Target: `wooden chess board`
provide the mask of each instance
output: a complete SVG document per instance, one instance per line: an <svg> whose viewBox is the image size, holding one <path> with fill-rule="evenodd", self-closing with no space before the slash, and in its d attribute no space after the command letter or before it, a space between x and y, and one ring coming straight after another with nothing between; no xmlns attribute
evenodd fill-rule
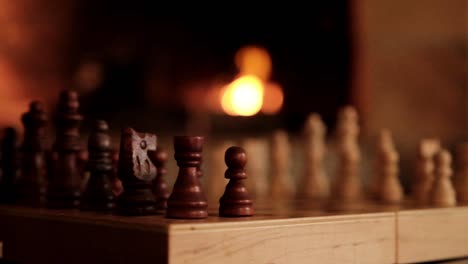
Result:
<svg viewBox="0 0 468 264"><path fill-rule="evenodd" d="M303 201L293 201L273 206L258 202L256 216L243 218L219 218L216 211L210 211L210 217L202 220L181 220L167 219L162 215L134 217L126 217L68 210L37 209L15 206L0 206L0 240L3 244L3 258L20 263L202 263L392 263L410 263L468 257L468 207L436 208L417 208L408 204L396 207L367 203L361 203L340 208L313 204Z"/></svg>

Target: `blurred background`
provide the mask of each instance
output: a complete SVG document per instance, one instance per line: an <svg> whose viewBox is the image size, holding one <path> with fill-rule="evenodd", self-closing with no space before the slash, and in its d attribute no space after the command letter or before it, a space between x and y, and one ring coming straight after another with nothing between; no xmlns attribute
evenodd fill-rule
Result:
<svg viewBox="0 0 468 264"><path fill-rule="evenodd" d="M448 149L468 137L468 3L464 0L391 1L381 0L330 1L316 4L302 12L238 11L229 14L217 11L166 16L159 14L159 6L115 1L66 1L0 0L0 126L12 125L21 130L20 116L32 99L39 99L46 103L49 111L53 112L60 89L74 88L80 93L81 111L87 120L105 118L117 133L122 126L131 126L141 131L152 131L163 137L181 133L194 133L218 137L238 134L251 136L265 134L279 128L287 130L292 136L299 133L308 114L315 112L320 113L328 128L328 136L333 132L338 108L348 104L354 105L359 111L363 146L371 141L380 128L390 128L404 161L413 152L422 137L438 137Z"/></svg>
<svg viewBox="0 0 468 264"><path fill-rule="evenodd" d="M72 88L80 91L81 111L88 119L105 118L116 127L130 124L141 129L156 129L161 132L168 131L200 130L204 132L228 131L227 125L249 123L245 129L256 123L256 129L270 126L283 126L291 130L298 130L309 112L318 110L331 125L337 107L349 102L352 47L350 12L350 4L344 1L339 4L320 4L305 15L288 17L256 12L210 15L197 14L173 16L163 16L156 13L158 7L149 5L116 3L112 1L49 1L46 5L27 0L15 2L1 1L1 52L2 122L19 124L17 117L24 110L31 99L38 98L53 106L61 89ZM223 99L227 86L241 76L247 76L238 85L248 87ZM237 106L235 96L252 99L244 105ZM236 116L251 116L251 118L236 118ZM234 109L230 106L234 99Z"/></svg>

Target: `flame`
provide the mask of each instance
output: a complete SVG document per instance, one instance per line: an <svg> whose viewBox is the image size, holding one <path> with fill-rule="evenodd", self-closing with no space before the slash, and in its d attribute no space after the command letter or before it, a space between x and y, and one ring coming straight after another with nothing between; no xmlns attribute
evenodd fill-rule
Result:
<svg viewBox="0 0 468 264"><path fill-rule="evenodd" d="M219 105L226 114L233 116L252 116L260 112L269 115L278 113L282 107L284 98L283 91L280 85L270 81L270 77L272 69L272 63L271 58L267 50L261 47L255 46L245 46L238 51L235 56L235 63L238 68L240 76L232 82L221 89L218 88L219 94L219 100L216 100L220 111ZM215 91L210 94L215 94Z"/></svg>
<svg viewBox="0 0 468 264"><path fill-rule="evenodd" d="M271 58L267 50L261 47L255 46L245 46L238 51L235 56L235 63L239 70L242 75L254 75L261 79L261 80L266 81L270 78L272 66Z"/></svg>
<svg viewBox="0 0 468 264"><path fill-rule="evenodd" d="M284 97L282 89L280 85L275 83L268 83L265 87L265 89L263 101L263 105L261 109L262 113L272 115L270 114L275 114L279 112L281 110L283 103Z"/></svg>
<svg viewBox="0 0 468 264"><path fill-rule="evenodd" d="M263 103L264 88L261 80L257 77L253 75L246 75L238 78L226 87L223 90L221 94L221 104L223 109L228 115L241 116L251 116L257 114L261 110Z"/></svg>

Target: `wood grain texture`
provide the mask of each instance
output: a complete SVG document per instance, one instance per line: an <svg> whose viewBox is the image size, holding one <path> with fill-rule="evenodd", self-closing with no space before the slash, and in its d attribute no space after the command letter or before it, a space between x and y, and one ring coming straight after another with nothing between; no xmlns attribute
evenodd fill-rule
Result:
<svg viewBox="0 0 468 264"><path fill-rule="evenodd" d="M453 208L427 209L421 210L410 210L397 212L397 224L398 252L397 259L399 263L410 263L426 261L439 260L468 256L468 222L468 207L455 207Z"/></svg>
<svg viewBox="0 0 468 264"><path fill-rule="evenodd" d="M170 226L169 247L169 259L171 264L184 263L289 263L309 263L313 260L317 263L395 263L395 244L394 213L379 213L373 214L338 216L311 217L292 219L264 220L226 224L222 223L214 224L183 224Z"/></svg>
<svg viewBox="0 0 468 264"><path fill-rule="evenodd" d="M166 218L163 214L147 216L128 217L75 210L54 210L0 205L0 239L3 243L3 259L20 263L221 263L317 263L411 263L423 261L440 261L468 256L468 241L467 234L468 207L440 208L417 208L409 203L399 206L388 206L366 203L345 211L324 211L312 204L295 202L287 203L278 208L267 204L259 204L259 209L254 217L232 218L218 217L216 208L211 208L208 218L192 220Z"/></svg>

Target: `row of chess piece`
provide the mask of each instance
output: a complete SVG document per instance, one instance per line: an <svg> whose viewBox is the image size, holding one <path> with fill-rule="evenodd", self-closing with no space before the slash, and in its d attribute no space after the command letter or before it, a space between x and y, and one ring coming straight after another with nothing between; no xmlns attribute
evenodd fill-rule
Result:
<svg viewBox="0 0 468 264"><path fill-rule="evenodd" d="M2 143L0 190L0 201L53 208L80 208L84 210L115 211L120 214L136 215L149 214L163 210L174 217L189 218L206 217L206 205L205 190L209 196L224 189L224 194L216 193L216 197L228 197L221 199L231 213L220 211L220 215L253 215L253 207L249 192L257 198L267 197L276 201L290 199L294 196L312 201L327 199L340 202L359 201L364 192L360 171L361 157L358 140L359 128L357 111L351 106L345 106L338 112L334 143L338 162L332 183L325 170L324 162L326 151L326 128L319 114L313 112L305 122L301 144L304 167L296 186L290 171L291 148L287 133L283 131L273 131L269 149L270 163L265 165L271 170L270 179L262 179L256 167L260 162L258 148L251 142L238 142L243 148L228 148L236 143L221 147L226 164L217 160L210 162L219 167L221 163L228 166L225 176L230 182L219 181L220 168L209 170L209 177L202 177L201 161L202 147L186 144L203 144L203 139L198 137L174 137L174 156L180 169L171 193L165 180L167 153L156 146L156 136L152 134L140 134L131 129L122 130L119 151L112 150L108 127L105 121L97 121L88 139L88 145L85 151L80 145L80 125L83 119L79 112L78 94L73 91L63 91L60 96L55 118L56 132L55 142L50 150L44 146L48 116L40 102L32 102L29 111L23 114L24 136L19 153L16 148L16 132L10 128L6 130ZM453 184L451 178L452 174L451 155L436 139L425 139L420 142L412 195L419 204L449 206L459 202L468 202L468 144L461 144L458 153L458 170ZM404 197L399 177L399 156L389 130L381 130L377 142L375 171L370 183L370 197L386 203L399 204ZM256 160L246 165L246 152ZM218 183L205 186L202 179L207 179L213 183L215 178ZM197 181L185 174L192 174L196 166ZM246 173L252 176L245 184ZM215 151L218 157L221 151Z"/></svg>
<svg viewBox="0 0 468 264"><path fill-rule="evenodd" d="M203 174L200 168L202 157L204 138L199 136L175 136L173 144L175 153L174 157L179 167L179 172L171 194L165 180L166 169L165 164L168 158L168 153L157 147L157 138L155 134L138 132L131 128L125 128L121 131L120 146L117 158L111 146L108 123L98 119L94 124L88 139L87 151L85 153L80 145L80 124L84 118L78 113L79 106L78 95L75 91L67 90L60 94L56 119L56 138L51 150L46 150L44 145L45 129L49 119L42 104L37 101L31 102L29 111L23 114L21 119L24 126L24 138L18 152L17 143L17 132L12 128L7 128L2 142L1 154L0 202L5 203L58 209L77 208L88 211L112 212L122 215L149 215L164 212L168 218L206 218L208 205L200 178ZM254 215L253 203L243 182L247 178L244 169L246 161L246 151L240 147L232 146L226 150L225 162L227 166L225 176L229 181L223 195L219 200L219 215L229 217ZM87 178L85 186L82 186L83 178Z"/></svg>
<svg viewBox="0 0 468 264"><path fill-rule="evenodd" d="M275 132L272 138L272 153L271 166L275 167L271 176L270 194L273 198L277 196L285 197L285 193L290 195L295 191L295 196L301 198L325 199L341 203L361 202L367 198L387 204L400 204L406 198L400 179L400 157L389 129L383 129L379 131L374 152L375 161L367 190L363 184L361 177L361 168L362 160L359 142L359 126L357 110L351 106L345 106L338 111L337 122L332 141L333 150L338 159L334 173L334 177L328 177L325 162L327 149L326 134L326 127L319 114L315 113L310 114L304 126L301 144L303 149L303 170L299 178L297 191L293 190L295 185L285 175L289 174L286 162L291 157L287 137L284 132ZM412 182L410 200L418 205L427 206L453 206L459 203L464 204L468 203L468 141L457 145L456 153L457 163L453 166L451 152L444 148L438 138L424 138L419 142ZM452 172L455 166L456 172Z"/></svg>

